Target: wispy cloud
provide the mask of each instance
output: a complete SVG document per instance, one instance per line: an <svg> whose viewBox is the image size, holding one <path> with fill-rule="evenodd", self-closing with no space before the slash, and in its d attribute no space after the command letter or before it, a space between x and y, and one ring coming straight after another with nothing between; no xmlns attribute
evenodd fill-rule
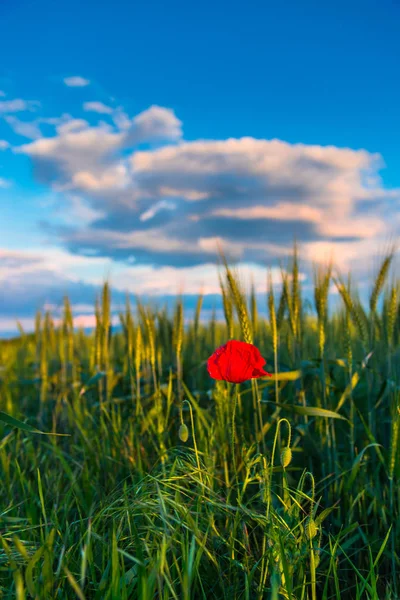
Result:
<svg viewBox="0 0 400 600"><path fill-rule="evenodd" d="M35 110L36 107L40 105L40 103L36 101L32 101L21 99L14 99L12 100L0 101L0 114L13 113L17 112L30 111Z"/></svg>
<svg viewBox="0 0 400 600"><path fill-rule="evenodd" d="M1 177L0 178L0 188L7 188L11 187L12 184L11 181L5 179Z"/></svg>
<svg viewBox="0 0 400 600"><path fill-rule="evenodd" d="M6 140L0 140L0 151L4 150L8 150L6 149L10 148L10 143Z"/></svg>
<svg viewBox="0 0 400 600"><path fill-rule="evenodd" d="M83 108L85 111L89 111L94 112L101 114L111 114L113 113L113 109L111 107L107 106L101 102L93 101L91 102L86 102L83 104Z"/></svg>
<svg viewBox="0 0 400 600"><path fill-rule="evenodd" d="M64 224L76 227L76 226L83 227L87 226L104 217L105 213L99 209L92 208L89 203L82 198L73 194L66 194L61 202L59 198L57 198L57 205L54 213L57 217L57 213L61 217Z"/></svg>
<svg viewBox="0 0 400 600"><path fill-rule="evenodd" d="M24 137L35 140L41 138L42 134L40 129L38 120L34 121L22 121L16 117L12 115L4 116L4 120L8 123L15 133Z"/></svg>
<svg viewBox="0 0 400 600"><path fill-rule="evenodd" d="M155 204L149 209L140 215L139 220L143 222L153 218L159 211L164 209L173 210L177 209L175 203L164 200L162 200Z"/></svg>
<svg viewBox="0 0 400 600"><path fill-rule="evenodd" d="M72 77L67 77L63 80L65 84L69 87L84 87L90 84L90 81L80 76L70 76Z"/></svg>

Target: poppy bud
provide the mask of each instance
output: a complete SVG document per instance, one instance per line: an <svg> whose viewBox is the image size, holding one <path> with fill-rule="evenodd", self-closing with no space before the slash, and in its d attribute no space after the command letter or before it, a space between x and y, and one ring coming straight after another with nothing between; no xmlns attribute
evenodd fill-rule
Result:
<svg viewBox="0 0 400 600"><path fill-rule="evenodd" d="M182 442L186 442L187 441L189 436L189 432L187 427L185 424L181 424L180 428L179 429L179 437Z"/></svg>
<svg viewBox="0 0 400 600"><path fill-rule="evenodd" d="M308 517L306 521L305 527L306 535L307 539L311 539L315 537L317 533L318 529L317 524L316 526L315 522L312 517Z"/></svg>
<svg viewBox="0 0 400 600"><path fill-rule="evenodd" d="M284 468L286 468L290 463L292 459L292 452L290 447L285 447L281 454L281 463Z"/></svg>

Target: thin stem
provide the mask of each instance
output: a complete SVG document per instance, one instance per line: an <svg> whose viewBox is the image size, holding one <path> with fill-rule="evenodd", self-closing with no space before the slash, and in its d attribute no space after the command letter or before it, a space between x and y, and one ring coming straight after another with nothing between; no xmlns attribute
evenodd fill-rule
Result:
<svg viewBox="0 0 400 600"><path fill-rule="evenodd" d="M238 482L237 479L236 458L235 455L235 426L236 408L238 400L239 394L239 388L240 384L235 384L235 392L233 400L232 424L232 433L231 437L232 451L232 456L233 466L235 477L236 483Z"/></svg>

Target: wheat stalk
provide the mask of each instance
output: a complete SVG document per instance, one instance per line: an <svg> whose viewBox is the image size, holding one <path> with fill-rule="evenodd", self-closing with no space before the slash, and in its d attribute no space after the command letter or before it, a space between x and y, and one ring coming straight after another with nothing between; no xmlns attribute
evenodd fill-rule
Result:
<svg viewBox="0 0 400 600"><path fill-rule="evenodd" d="M348 285L349 289L348 290L340 278L339 277L339 282L334 276L332 278L340 294L349 313L353 323L357 329L360 336L365 346L367 339L367 332L366 325L364 321L363 316L361 312L353 301L353 300L350 294L350 275Z"/></svg>
<svg viewBox="0 0 400 600"><path fill-rule="evenodd" d="M390 297L388 305L387 314L387 343L390 349L393 345L394 329L396 319L397 309L397 297L398 292L397 287L393 285L390 292Z"/></svg>
<svg viewBox="0 0 400 600"><path fill-rule="evenodd" d="M391 441L389 455L390 456L389 463L389 479L392 480L393 478L397 455L398 438L399 430L399 426L400 416L399 409L398 407L391 420Z"/></svg>
<svg viewBox="0 0 400 600"><path fill-rule="evenodd" d="M136 416L138 416L141 409L140 386L140 380L141 364L143 352L143 341L140 322L137 327L136 333L135 352L135 360L136 382L136 395L137 399L136 406Z"/></svg>
<svg viewBox="0 0 400 600"><path fill-rule="evenodd" d="M224 314L228 332L228 339L233 339L233 328L234 324L233 313L233 305L230 297L226 290L222 280L220 274L218 274L219 277L222 296Z"/></svg>
<svg viewBox="0 0 400 600"><path fill-rule="evenodd" d="M332 270L332 261L324 273L321 268L317 269L314 264L314 297L318 320L317 319L318 327L318 338L320 358L323 358L326 339L326 323L328 312L328 293Z"/></svg>
<svg viewBox="0 0 400 600"><path fill-rule="evenodd" d="M382 290L387 277L388 272L395 253L395 247L393 247L389 254L385 257L383 261L376 277L372 292L370 298L370 307L371 313L373 316L376 312L376 309L379 296Z"/></svg>
<svg viewBox="0 0 400 600"><path fill-rule="evenodd" d="M177 302L175 314L174 326L173 331L173 343L176 352L177 370L178 398L179 402L182 398L182 391L181 387L182 375L182 362L181 364L182 347L184 332L183 304L181 296Z"/></svg>
<svg viewBox="0 0 400 600"><path fill-rule="evenodd" d="M258 328L258 314L256 298L255 291L254 281L252 277L251 294L251 300L250 298L251 306L251 318L252 328L254 336L257 336Z"/></svg>
<svg viewBox="0 0 400 600"><path fill-rule="evenodd" d="M274 357L274 368L276 374L278 371L278 345L279 341L278 336L278 326L275 309L275 305L273 288L271 271L269 271L269 274L267 287L268 291L267 292L269 316L272 338L272 342ZM278 381L275 377L275 394L276 402L279 402L279 390Z"/></svg>

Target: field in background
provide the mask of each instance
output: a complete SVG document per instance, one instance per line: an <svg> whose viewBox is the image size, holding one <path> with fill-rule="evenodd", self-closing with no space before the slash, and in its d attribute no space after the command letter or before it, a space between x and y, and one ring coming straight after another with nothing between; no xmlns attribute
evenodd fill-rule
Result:
<svg viewBox="0 0 400 600"><path fill-rule="evenodd" d="M184 330L184 306L179 298L172 320L164 311L153 311L138 302L139 319L134 319L129 304L120 316L122 332L110 332L110 290L107 283L95 310L97 325L92 335L74 330L71 306L66 298L63 321L57 328L49 313L36 316L36 333L0 343L0 503L0 598L146 600L233 599L395 599L399 591L400 512L398 439L400 308L398 282L386 285L394 250L384 259L371 294L369 311L364 311L352 286L335 275L332 265L315 272L315 320L304 313L296 247L290 277L283 272L282 295L275 299L270 279L267 291L268 320L259 318L254 292L246 299L239 279L225 262L221 280L226 324L200 324L201 295L190 328ZM218 346L233 338L253 342L267 361L265 368L275 376L240 384L234 429L232 419L236 386L210 379L205 362ZM343 301L343 309L328 319L328 288L333 279ZM36 434L33 428L68 436ZM382 311L377 310L379 295L383 294Z"/></svg>

